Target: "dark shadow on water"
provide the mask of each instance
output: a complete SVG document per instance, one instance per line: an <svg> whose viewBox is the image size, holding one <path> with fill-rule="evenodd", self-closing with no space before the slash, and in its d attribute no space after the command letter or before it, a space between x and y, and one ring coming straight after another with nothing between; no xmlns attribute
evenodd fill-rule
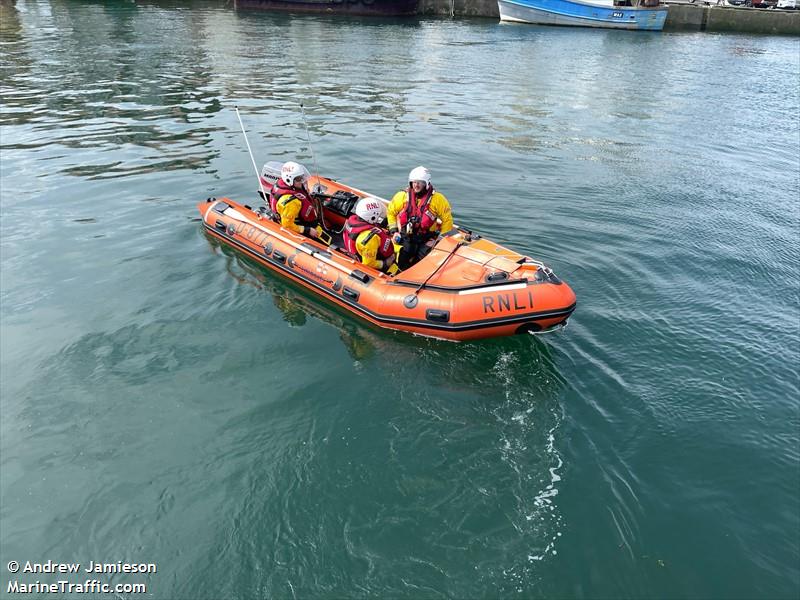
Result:
<svg viewBox="0 0 800 600"><path fill-rule="evenodd" d="M271 295L274 304L289 327L304 327L310 318L332 325L337 330L344 345L354 360L362 360L374 355L378 350L394 342L390 336L382 337L379 330L367 322L362 323L330 303L314 296L307 292L298 284L280 278L250 259L243 256L228 246L211 237L205 236L214 251L221 251L226 257L226 271L242 285L253 286L266 291Z"/></svg>

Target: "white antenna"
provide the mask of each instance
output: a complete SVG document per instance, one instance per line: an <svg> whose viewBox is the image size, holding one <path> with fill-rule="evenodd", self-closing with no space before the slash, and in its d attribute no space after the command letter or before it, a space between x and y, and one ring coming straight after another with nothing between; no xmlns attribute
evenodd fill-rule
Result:
<svg viewBox="0 0 800 600"><path fill-rule="evenodd" d="M315 172L316 182L310 191L312 193L312 197L315 201L321 224L324 228L328 228L328 225L325 220L323 207L320 200L313 195L314 190L320 191L321 188L319 171L317 165L312 145L310 140L309 129L307 123L304 109L304 105L300 103L301 111L307 137L308 144L311 154Z"/></svg>
<svg viewBox="0 0 800 600"><path fill-rule="evenodd" d="M256 165L250 145L247 136L246 132L241 119L239 111L238 106L235 106L235 110L244 136L247 147L256 176L259 183L259 187L262 194L262 197L266 205L269 206L269 202L268 197L264 189L258 169Z"/></svg>
<svg viewBox="0 0 800 600"><path fill-rule="evenodd" d="M314 165L315 175L317 179L317 185L319 185L319 172L315 158L315 154L310 140L309 129L307 124L306 117L304 109L304 106L301 102L300 105L303 121L305 128L309 149L311 153L312 159Z"/></svg>

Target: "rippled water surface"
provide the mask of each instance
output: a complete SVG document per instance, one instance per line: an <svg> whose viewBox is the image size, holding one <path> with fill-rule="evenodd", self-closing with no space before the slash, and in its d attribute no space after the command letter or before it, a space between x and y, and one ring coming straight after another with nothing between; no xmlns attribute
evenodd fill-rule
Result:
<svg viewBox="0 0 800 600"><path fill-rule="evenodd" d="M800 592L800 414L798 397L800 196L800 43L796 38L598 31L506 25L489 20L348 19L238 12L223 2L0 2L1 371L0 440L0 584L6 594L8 561L156 562L156 574L102 576L106 582L145 582L152 598L355 597L797 598ZM425 163L453 206L457 221L549 263L578 293L578 308L566 331L546 338L518 337L458 345L378 331L306 294L205 236L194 203L213 195L255 202L255 180L233 107L239 105L258 162L295 158L313 164L298 104L305 106L316 162L322 172L387 197L401 186L410 167ZM25 575L18 580L53 582L55 575Z"/></svg>

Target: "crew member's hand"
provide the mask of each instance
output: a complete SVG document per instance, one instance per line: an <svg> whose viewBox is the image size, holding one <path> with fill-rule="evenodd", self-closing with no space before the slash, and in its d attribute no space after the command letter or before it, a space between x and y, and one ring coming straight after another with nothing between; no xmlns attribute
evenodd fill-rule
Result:
<svg viewBox="0 0 800 600"><path fill-rule="evenodd" d="M432 248L436 243L437 241L438 240L434 238L426 242L425 245L430 248Z"/></svg>
<svg viewBox="0 0 800 600"><path fill-rule="evenodd" d="M316 238L315 239L319 237L319 234L316 228L312 227L309 227L308 235L312 238Z"/></svg>
<svg viewBox="0 0 800 600"><path fill-rule="evenodd" d="M384 267L387 268L392 265L395 261L395 254L393 253L385 259L384 260Z"/></svg>

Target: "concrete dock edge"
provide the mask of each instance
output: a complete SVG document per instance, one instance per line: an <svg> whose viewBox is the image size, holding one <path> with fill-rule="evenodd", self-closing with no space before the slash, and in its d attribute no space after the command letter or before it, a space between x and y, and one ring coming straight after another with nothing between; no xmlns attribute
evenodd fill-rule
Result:
<svg viewBox="0 0 800 600"><path fill-rule="evenodd" d="M722 6L709 6L694 4L670 4L667 18L664 29L668 31L682 31L736 32L781 35L800 36L800 10L762 9ZM496 0L419 0L417 12L421 15L464 17L482 17L500 19Z"/></svg>

